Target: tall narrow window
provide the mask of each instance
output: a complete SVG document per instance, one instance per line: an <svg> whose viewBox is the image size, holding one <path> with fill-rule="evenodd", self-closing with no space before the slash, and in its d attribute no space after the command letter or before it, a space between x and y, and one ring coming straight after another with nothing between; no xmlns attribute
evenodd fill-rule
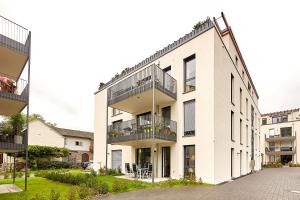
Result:
<svg viewBox="0 0 300 200"><path fill-rule="evenodd" d="M244 81L245 77L245 73L243 69L242 74L242 78Z"/></svg>
<svg viewBox="0 0 300 200"><path fill-rule="evenodd" d="M240 119L240 142L241 146L243 143L243 139L242 126L242 119Z"/></svg>
<svg viewBox="0 0 300 200"><path fill-rule="evenodd" d="M195 100L191 100L191 101L184 102L184 135L188 136L195 135Z"/></svg>
<svg viewBox="0 0 300 200"><path fill-rule="evenodd" d="M184 177L187 178L191 178L195 176L195 145L187 145L185 146L184 147Z"/></svg>
<svg viewBox="0 0 300 200"><path fill-rule="evenodd" d="M233 179L234 173L234 148L231 148L231 176Z"/></svg>
<svg viewBox="0 0 300 200"><path fill-rule="evenodd" d="M249 145L249 136L248 129L248 125L246 125L246 142L247 148Z"/></svg>
<svg viewBox="0 0 300 200"><path fill-rule="evenodd" d="M248 121L248 98L246 98L246 118Z"/></svg>
<svg viewBox="0 0 300 200"><path fill-rule="evenodd" d="M242 94L243 92L241 88L240 89L240 113L244 113L242 111L242 97L243 95Z"/></svg>
<svg viewBox="0 0 300 200"><path fill-rule="evenodd" d="M185 72L184 79L184 91L187 92L194 91L196 88L196 62L195 55L193 55L185 59L184 60L184 74Z"/></svg>
<svg viewBox="0 0 300 200"><path fill-rule="evenodd" d="M231 103L234 104L234 77L232 73L231 76Z"/></svg>
<svg viewBox="0 0 300 200"><path fill-rule="evenodd" d="M235 112L231 111L231 140L234 141L234 113Z"/></svg>
<svg viewBox="0 0 300 200"><path fill-rule="evenodd" d="M262 125L266 125L267 123L267 118L262 118Z"/></svg>

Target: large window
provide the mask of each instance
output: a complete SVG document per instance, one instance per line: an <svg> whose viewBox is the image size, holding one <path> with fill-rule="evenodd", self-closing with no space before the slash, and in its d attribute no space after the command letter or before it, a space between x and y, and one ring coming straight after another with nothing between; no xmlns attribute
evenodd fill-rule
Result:
<svg viewBox="0 0 300 200"><path fill-rule="evenodd" d="M234 77L232 73L231 76L231 103L234 104Z"/></svg>
<svg viewBox="0 0 300 200"><path fill-rule="evenodd" d="M185 59L184 60L184 75L185 73L184 82L184 91L187 92L194 91L196 88L196 62L195 55L193 55Z"/></svg>
<svg viewBox="0 0 300 200"><path fill-rule="evenodd" d="M234 113L235 112L231 111L231 140L234 141Z"/></svg>
<svg viewBox="0 0 300 200"><path fill-rule="evenodd" d="M247 148L249 145L249 138L248 125L246 125L246 142Z"/></svg>
<svg viewBox="0 0 300 200"><path fill-rule="evenodd" d="M184 147L184 177L187 178L194 178L195 176L195 145L187 145L185 146Z"/></svg>
<svg viewBox="0 0 300 200"><path fill-rule="evenodd" d="M242 105L243 107L242 103L242 99L243 93L242 95L243 92L241 88L240 89L240 113L243 113Z"/></svg>
<svg viewBox="0 0 300 200"><path fill-rule="evenodd" d="M267 118L262 118L262 125L266 125L267 123Z"/></svg>
<svg viewBox="0 0 300 200"><path fill-rule="evenodd" d="M246 98L246 118L248 121L248 98Z"/></svg>
<svg viewBox="0 0 300 200"><path fill-rule="evenodd" d="M195 135L195 100L191 100L191 101L184 102L184 135L186 136Z"/></svg>
<svg viewBox="0 0 300 200"><path fill-rule="evenodd" d="M140 149L136 149L136 164L141 167L147 167L150 162L151 164L151 149L149 148L138 148Z"/></svg>
<svg viewBox="0 0 300 200"><path fill-rule="evenodd" d="M120 132L122 129L121 125L122 127L122 120L119 120L117 121L112 122L113 131L116 132Z"/></svg>
<svg viewBox="0 0 300 200"><path fill-rule="evenodd" d="M272 117L272 123L277 123L288 122L288 116L284 115L286 116L280 116Z"/></svg>
<svg viewBox="0 0 300 200"><path fill-rule="evenodd" d="M292 127L283 127L285 128L280 128L281 137L288 137L292 136Z"/></svg>
<svg viewBox="0 0 300 200"><path fill-rule="evenodd" d="M242 119L240 119L240 143L242 146L243 142L243 137L242 124Z"/></svg>

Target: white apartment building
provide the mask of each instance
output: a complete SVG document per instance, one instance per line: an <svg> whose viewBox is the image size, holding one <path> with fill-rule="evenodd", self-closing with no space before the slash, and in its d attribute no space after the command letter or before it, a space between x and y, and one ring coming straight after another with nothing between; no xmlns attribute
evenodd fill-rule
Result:
<svg viewBox="0 0 300 200"><path fill-rule="evenodd" d="M285 165L291 162L296 163L300 161L300 150L298 147L300 144L300 140L298 136L300 132L300 114L299 109L292 109L283 111L264 114L261 115L261 133L265 135L265 152L266 158L263 163L276 162L280 162Z"/></svg>
<svg viewBox="0 0 300 200"><path fill-rule="evenodd" d="M125 69L120 75L116 75L112 80L105 84L101 83L99 89L95 94L95 141L94 162L99 163L101 167L116 168L120 166L124 172L125 163L135 163L142 166L146 163L153 163L155 177L169 177L177 179L187 177L193 177L204 182L216 184L244 175L256 170L260 170L264 151L261 151L263 140L260 131L260 113L258 109L258 95L230 26L229 26L223 13L220 18L212 20L208 18L192 31L149 57L133 67Z"/></svg>

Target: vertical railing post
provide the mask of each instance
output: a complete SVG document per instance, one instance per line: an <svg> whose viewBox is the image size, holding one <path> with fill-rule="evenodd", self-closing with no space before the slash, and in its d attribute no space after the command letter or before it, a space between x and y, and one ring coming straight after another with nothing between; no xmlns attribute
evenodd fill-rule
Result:
<svg viewBox="0 0 300 200"><path fill-rule="evenodd" d="M155 142L154 144L155 136L155 64L153 64L152 67L152 77L151 75L152 81L152 164L153 162L152 169L152 183L154 183L155 170L153 169L157 168L155 166Z"/></svg>

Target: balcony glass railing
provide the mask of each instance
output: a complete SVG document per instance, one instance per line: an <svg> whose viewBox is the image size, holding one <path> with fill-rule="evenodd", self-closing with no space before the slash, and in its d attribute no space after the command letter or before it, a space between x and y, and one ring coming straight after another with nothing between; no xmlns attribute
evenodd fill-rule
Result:
<svg viewBox="0 0 300 200"><path fill-rule="evenodd" d="M25 148L26 144L27 134L27 130L25 130L20 134L6 133L1 130L0 131L0 149L17 150L22 150ZM2 127L1 128L2 130Z"/></svg>
<svg viewBox="0 0 300 200"><path fill-rule="evenodd" d="M287 151L293 151L293 147L289 146L283 146L281 147L272 147L266 148L267 152L272 152Z"/></svg>
<svg viewBox="0 0 300 200"><path fill-rule="evenodd" d="M177 81L171 76L156 65L154 64L140 71L120 82L108 89L108 104L111 105L127 98L134 95L139 94L147 90L152 88L153 84L153 80L155 80L155 88L170 96L176 100L177 94ZM153 73L154 70L154 75Z"/></svg>
<svg viewBox="0 0 300 200"><path fill-rule="evenodd" d="M136 140L149 139L153 138L153 129L151 121L144 121L140 125L137 120L135 119L132 120L120 122L116 124L108 126L108 138L110 142L114 142L129 141ZM157 139L161 139L165 140L176 141L177 137L177 123L174 121L161 118L158 118L154 121L156 121L154 131L155 133L154 138Z"/></svg>

